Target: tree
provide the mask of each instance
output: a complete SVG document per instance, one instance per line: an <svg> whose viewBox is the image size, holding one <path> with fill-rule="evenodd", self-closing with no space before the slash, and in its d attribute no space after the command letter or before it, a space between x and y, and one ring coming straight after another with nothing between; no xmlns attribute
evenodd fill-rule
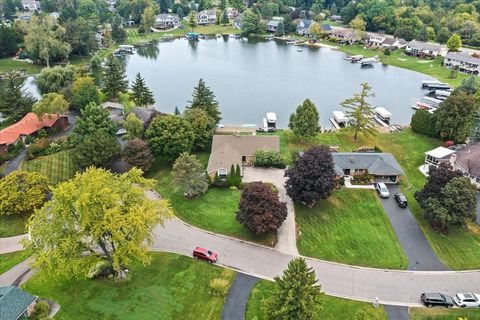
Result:
<svg viewBox="0 0 480 320"><path fill-rule="evenodd" d="M0 216L5 215L31 214L36 209L40 208L47 199L47 194L49 193L48 178L42 174L35 172L19 171L13 172L2 179L0 179Z"/></svg>
<svg viewBox="0 0 480 320"><path fill-rule="evenodd" d="M114 14L111 20L111 36L114 42L118 44L124 42L127 38L127 34L122 25L122 21L121 17L117 14Z"/></svg>
<svg viewBox="0 0 480 320"><path fill-rule="evenodd" d="M71 87L72 96L71 101L71 106L77 110L81 110L87 105L91 103L98 104L99 102L99 98L96 85L95 86L94 78L86 76L76 78Z"/></svg>
<svg viewBox="0 0 480 320"><path fill-rule="evenodd" d="M318 315L322 309L322 301L323 295L314 270L308 266L304 258L297 258L290 261L287 268L281 277L275 277L275 286L271 295L266 301L267 318L273 320L302 319L302 320L319 318Z"/></svg>
<svg viewBox="0 0 480 320"><path fill-rule="evenodd" d="M358 16L354 18L356 19L351 20L349 24L349 27L355 30L356 38L356 39L360 39L364 38L365 33L366 23L362 17L360 16Z"/></svg>
<svg viewBox="0 0 480 320"><path fill-rule="evenodd" d="M42 119L44 114L60 114L65 113L68 109L69 105L62 94L54 93L49 93L43 95L40 101L37 102L33 105L32 110L38 117L40 119Z"/></svg>
<svg viewBox="0 0 480 320"><path fill-rule="evenodd" d="M453 51L458 51L462 45L461 37L457 34L453 34L448 40L447 43L448 50L452 52Z"/></svg>
<svg viewBox="0 0 480 320"><path fill-rule="evenodd" d="M220 2L218 6L219 9L223 11L227 8L227 0L220 0Z"/></svg>
<svg viewBox="0 0 480 320"><path fill-rule="evenodd" d="M191 151L195 137L195 134L190 124L186 120L181 117L172 115L166 115L164 116L155 117L146 131L146 136L149 144L154 154L164 156L169 159L172 160L176 158L183 152L187 152Z"/></svg>
<svg viewBox="0 0 480 320"><path fill-rule="evenodd" d="M273 191L271 187L261 182L255 182L247 184L242 193L239 206L239 210L236 215L236 219L254 234L259 235L277 231L287 216L287 210L286 203L280 202L277 193Z"/></svg>
<svg viewBox="0 0 480 320"><path fill-rule="evenodd" d="M95 34L97 25L95 20L87 20L84 18L80 17L75 19L69 19L65 24L65 41L70 45L71 49L71 53L77 55L87 55L94 52L98 50L98 42L95 37Z"/></svg>
<svg viewBox="0 0 480 320"><path fill-rule="evenodd" d="M456 142L464 142L468 137L474 123L474 118L479 109L478 105L474 96L467 94L463 92L459 92L450 96L440 104L439 108L435 111L436 123L436 129L442 139L452 140Z"/></svg>
<svg viewBox="0 0 480 320"><path fill-rule="evenodd" d="M110 164L120 156L121 150L120 145L115 137L99 129L95 134L87 136L78 143L75 149L74 160L77 165L82 168L86 168L92 166L97 166L104 167Z"/></svg>
<svg viewBox="0 0 480 320"><path fill-rule="evenodd" d="M477 213L477 201L476 197L477 191L468 178L464 177L457 177L452 179L440 190L440 194L434 198L429 198L426 203L425 213L425 217L434 228L444 231L448 230L448 226L465 226L467 222L471 222L475 220Z"/></svg>
<svg viewBox="0 0 480 320"><path fill-rule="evenodd" d="M182 152L174 162L172 174L173 174L173 181L177 187L181 190L185 197L192 198L205 193L208 189L208 181L205 169L201 162L197 159L195 155L191 155L186 152Z"/></svg>
<svg viewBox="0 0 480 320"><path fill-rule="evenodd" d="M346 112L347 117L350 119L351 126L354 132L354 140L357 140L358 134L361 133L365 135L372 135L376 134L376 130L374 128L375 124L373 119L374 115L374 108L368 103L367 98L376 96L371 91L372 87L367 84L369 83L361 83L362 91L360 94L356 94L351 98L345 100L340 104L345 108L351 110Z"/></svg>
<svg viewBox="0 0 480 320"><path fill-rule="evenodd" d="M309 207L313 207L318 200L328 198L332 193L335 187L335 173L333 159L327 146L321 146L312 148L303 153L301 157L294 162L293 166L287 169L285 175L287 179L285 186L288 195L295 201L303 204Z"/></svg>
<svg viewBox="0 0 480 320"><path fill-rule="evenodd" d="M143 27L143 28L147 33L151 31L151 28L155 26L155 20L156 18L154 10L150 5L149 7L145 8L142 15L141 16L141 23Z"/></svg>
<svg viewBox="0 0 480 320"><path fill-rule="evenodd" d="M76 70L74 66L69 65L64 67L60 66L56 66L51 68L44 68L37 77L36 80L37 85L41 93L43 94L55 92L60 92L65 90L70 87L75 78L76 74Z"/></svg>
<svg viewBox="0 0 480 320"><path fill-rule="evenodd" d="M127 162L130 166L140 168L143 172L147 172L150 168L154 160L152 153L146 142L138 138L133 139L128 141L123 151L123 160Z"/></svg>
<svg viewBox="0 0 480 320"><path fill-rule="evenodd" d="M326 35L323 31L319 23L315 22L310 26L309 32L311 36L313 36L318 39L321 38L322 38Z"/></svg>
<svg viewBox="0 0 480 320"><path fill-rule="evenodd" d="M306 99L302 104L298 106L295 112L291 114L289 121L289 127L295 135L303 137L313 137L317 135L320 131L319 120L319 114L317 109L312 100Z"/></svg>
<svg viewBox="0 0 480 320"><path fill-rule="evenodd" d="M229 23L229 20L227 10L224 9L221 16L221 21L219 22L225 26Z"/></svg>
<svg viewBox="0 0 480 320"><path fill-rule="evenodd" d="M275 32L275 35L280 36L286 35L285 34L285 28L284 23L280 21L278 24L277 28Z"/></svg>
<svg viewBox="0 0 480 320"><path fill-rule="evenodd" d="M435 126L435 114L433 114L424 109L417 109L412 116L410 125L413 132L421 134L432 137L437 137L438 133Z"/></svg>
<svg viewBox="0 0 480 320"><path fill-rule="evenodd" d="M466 79L463 79L461 85L454 90L458 92L463 92L469 95L473 95L477 93L479 91L480 85L478 81L477 80L477 76L472 76Z"/></svg>
<svg viewBox="0 0 480 320"><path fill-rule="evenodd" d="M250 9L248 9L243 12L241 19L241 32L243 36L248 36L248 35L256 33L260 31L259 25L260 25L260 16Z"/></svg>
<svg viewBox="0 0 480 320"><path fill-rule="evenodd" d="M152 230L173 214L166 200L154 200L146 197L145 191L153 186L153 181L141 178L141 170L133 169L123 175L116 175L103 169L89 168L83 173L79 173L72 179L57 185L52 191L52 200L34 214L28 224L29 233L31 240L26 241L26 247L33 252L33 267L46 269L54 275L72 278L85 278L98 264L107 262L113 269L117 277L122 278L126 277L126 270L134 260L146 264L150 261L148 249L153 240Z"/></svg>
<svg viewBox="0 0 480 320"><path fill-rule="evenodd" d="M14 28L5 24L0 24L0 58L2 58L15 55L18 49L17 43L21 42L20 40L21 36L16 32Z"/></svg>
<svg viewBox="0 0 480 320"><path fill-rule="evenodd" d="M436 41L442 44L448 43L447 42L451 36L451 34L447 27L441 27L437 33Z"/></svg>
<svg viewBox="0 0 480 320"><path fill-rule="evenodd" d="M137 117L134 113L129 113L126 118L122 123L122 126L126 129L127 133L127 139L141 138L143 134L144 130L144 125L141 119Z"/></svg>
<svg viewBox="0 0 480 320"><path fill-rule="evenodd" d="M47 15L38 16L34 14L30 19L25 29L25 46L29 56L33 60L44 61L48 69L50 66L50 61L62 59L67 59L70 53L71 49L70 45L62 40L66 31L62 26L58 25L54 19Z"/></svg>
<svg viewBox="0 0 480 320"><path fill-rule="evenodd" d="M189 15L189 20L188 22L190 28L193 33L194 29L197 25L195 14L192 11Z"/></svg>
<svg viewBox="0 0 480 320"><path fill-rule="evenodd" d="M215 125L219 123L221 119L220 114L221 114L218 109L218 103L215 99L215 96L212 90L208 87L206 85L202 78L200 79L198 85L194 89L192 101L190 106L187 106L187 109L193 109L197 108L202 109L214 120Z"/></svg>
<svg viewBox="0 0 480 320"><path fill-rule="evenodd" d="M116 135L117 128L114 122L110 119L110 115L108 111L93 103L89 103L85 108L81 110L81 115L77 121L75 126L73 130L73 134L80 140L83 138L93 134L100 130L105 132L112 136Z"/></svg>
<svg viewBox="0 0 480 320"><path fill-rule="evenodd" d="M169 4L167 0L160 0L159 4L160 8L160 13L168 13L169 9Z"/></svg>
<svg viewBox="0 0 480 320"><path fill-rule="evenodd" d="M117 58L113 55L109 55L111 56L107 57L105 66L102 71L103 71L103 75L102 88L103 92L110 98L118 98L119 94L128 90L128 80L126 79L125 68L124 64Z"/></svg>
<svg viewBox="0 0 480 320"><path fill-rule="evenodd" d="M155 100L153 94L147 86L143 77L141 77L140 73L137 73L134 81L131 87L131 93L130 97L133 102L138 106L146 107L154 104Z"/></svg>
<svg viewBox="0 0 480 320"><path fill-rule="evenodd" d="M187 122L191 124L195 137L193 144L193 150L204 150L210 145L215 129L215 124L213 120L204 110L199 108L193 109L186 109L183 116Z"/></svg>
<svg viewBox="0 0 480 320"><path fill-rule="evenodd" d="M36 100L31 94L24 89L25 78L21 76L21 73L17 71L9 71L4 74L0 80L0 112L5 119L10 122L14 122L19 120L29 112L31 111L32 107Z"/></svg>

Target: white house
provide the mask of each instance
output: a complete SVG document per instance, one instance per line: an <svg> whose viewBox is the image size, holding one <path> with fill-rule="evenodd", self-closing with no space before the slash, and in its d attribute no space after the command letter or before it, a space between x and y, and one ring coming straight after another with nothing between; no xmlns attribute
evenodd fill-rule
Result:
<svg viewBox="0 0 480 320"><path fill-rule="evenodd" d="M381 46L384 41L387 37L385 35L377 34L371 34L367 37L366 42L367 45L376 46Z"/></svg>
<svg viewBox="0 0 480 320"><path fill-rule="evenodd" d="M407 55L411 55L419 57L430 57L445 56L448 52L447 48L441 45L424 42L413 40L408 42L405 47L405 51Z"/></svg>
<svg viewBox="0 0 480 320"><path fill-rule="evenodd" d="M21 3L22 6L24 10L31 11L39 10L40 8L40 3L39 1L31 0L22 0Z"/></svg>
<svg viewBox="0 0 480 320"><path fill-rule="evenodd" d="M465 52L449 52L445 57L443 64L445 68L457 68L461 72L474 75L479 75L480 71L480 58L476 58Z"/></svg>
<svg viewBox="0 0 480 320"><path fill-rule="evenodd" d="M381 45L383 48L394 49L392 50L403 48L405 47L407 43L404 39L400 38L394 38L386 37L382 43L381 44Z"/></svg>
<svg viewBox="0 0 480 320"><path fill-rule="evenodd" d="M232 20L237 18L239 15L239 11L237 9L233 8L228 8L226 9L227 13L228 19Z"/></svg>
<svg viewBox="0 0 480 320"><path fill-rule="evenodd" d="M216 10L212 9L210 10L205 10L198 13L196 17L197 23L199 25L205 25L212 24L216 23L217 18L216 14Z"/></svg>
<svg viewBox="0 0 480 320"><path fill-rule="evenodd" d="M160 14L156 16L155 24L155 28L160 29L172 29L178 27L180 24L179 18L177 15L165 14Z"/></svg>

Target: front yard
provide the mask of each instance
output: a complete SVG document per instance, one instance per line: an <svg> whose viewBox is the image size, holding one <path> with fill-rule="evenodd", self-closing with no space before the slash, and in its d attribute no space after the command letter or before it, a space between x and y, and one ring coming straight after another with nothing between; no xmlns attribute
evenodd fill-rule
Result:
<svg viewBox="0 0 480 320"><path fill-rule="evenodd" d="M480 309L454 309L446 310L442 308L410 308L409 312L411 320L458 320L462 318L464 320L471 320L480 319Z"/></svg>
<svg viewBox="0 0 480 320"><path fill-rule="evenodd" d="M73 148L68 150L62 151L51 155L39 157L33 160L27 161L23 161L21 165L20 169L28 171L33 171L41 173L47 176L52 184L56 184L72 178L78 170L78 168L73 160Z"/></svg>
<svg viewBox="0 0 480 320"><path fill-rule="evenodd" d="M5 272L14 266L18 264L29 257L29 253L27 251L23 250L24 251L11 252L13 253L0 254L0 274L4 273Z"/></svg>
<svg viewBox="0 0 480 320"><path fill-rule="evenodd" d="M295 205L296 221L301 233L297 241L298 251L303 255L353 265L393 269L406 269L408 265L408 260L404 253L378 198L373 190L342 189L336 191L330 198L319 202L311 209L302 205Z"/></svg>
<svg viewBox="0 0 480 320"><path fill-rule="evenodd" d="M78 320L103 319L155 319L159 320L180 319L219 319L225 298L209 295L209 282L215 278L223 278L232 283L235 275L233 271L213 266L201 261L197 261L187 257L166 253L152 253L152 260L150 265L146 267L137 264L132 267L130 273L132 277L129 281L119 282L112 280L91 280L85 279L79 280L53 279L41 271L30 279L23 287L29 293L50 299L60 304L61 308L55 319L74 319Z"/></svg>

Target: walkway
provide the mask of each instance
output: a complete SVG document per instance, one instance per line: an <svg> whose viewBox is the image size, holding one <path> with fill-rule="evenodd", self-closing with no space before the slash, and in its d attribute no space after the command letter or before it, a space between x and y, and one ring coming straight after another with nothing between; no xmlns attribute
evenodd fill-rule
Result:
<svg viewBox="0 0 480 320"><path fill-rule="evenodd" d="M402 306L384 305L385 310L387 314L388 320L410 320L408 307Z"/></svg>
<svg viewBox="0 0 480 320"><path fill-rule="evenodd" d="M249 297L250 297L250 293L254 286L260 279L246 274L241 273L237 273L234 282L230 288L229 292L224 305L221 318L223 320L244 320Z"/></svg>
<svg viewBox="0 0 480 320"><path fill-rule="evenodd" d="M376 188L371 184L365 185L356 185L352 184L350 179L345 179L345 188L358 189L369 189L371 190Z"/></svg>
<svg viewBox="0 0 480 320"><path fill-rule="evenodd" d="M12 252L19 251L23 250L23 245L21 244L21 240L26 236L24 235L21 235L17 236L3 238L0 238L0 254L10 253Z"/></svg>
<svg viewBox="0 0 480 320"><path fill-rule="evenodd" d="M26 150L24 150L21 152L15 157L9 161L8 162L3 172L5 176L19 169L19 167L21 163L26 157Z"/></svg>
<svg viewBox="0 0 480 320"><path fill-rule="evenodd" d="M430 245L423 232L419 226L416 219L412 214L408 208L399 208L394 198L394 194L400 191L398 185L389 185L390 198L381 198L381 202L383 206L400 243L409 260L408 270L438 271L449 270L437 257Z"/></svg>
<svg viewBox="0 0 480 320"><path fill-rule="evenodd" d="M299 255L296 243L296 228L294 206L293 202L286 192L284 185L286 179L284 176L284 170L280 169L264 168L256 168L248 167L244 169L244 174L242 180L244 182L249 182L260 181L274 184L278 190L280 201L286 202L288 213L287 217L280 228L277 233L278 241L275 249L281 252L295 255Z"/></svg>

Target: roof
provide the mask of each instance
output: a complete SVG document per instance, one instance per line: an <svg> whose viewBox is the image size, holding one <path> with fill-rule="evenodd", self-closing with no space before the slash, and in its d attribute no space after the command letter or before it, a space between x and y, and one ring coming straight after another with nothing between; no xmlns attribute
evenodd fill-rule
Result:
<svg viewBox="0 0 480 320"><path fill-rule="evenodd" d="M343 175L343 169L366 169L370 174L379 175L400 175L405 173L402 168L398 163L391 153L386 153L343 152L342 152L332 153L334 163L336 172L339 175Z"/></svg>
<svg viewBox="0 0 480 320"><path fill-rule="evenodd" d="M234 166L242 164L242 156L252 156L256 150L263 150L280 151L280 142L278 136L244 136L222 135L213 135L212 147L207 169L207 172L210 173L222 168L229 169L233 163Z"/></svg>
<svg viewBox="0 0 480 320"><path fill-rule="evenodd" d="M216 17L216 10L212 9L208 10L204 10L198 13L197 16L203 15L214 16Z"/></svg>
<svg viewBox="0 0 480 320"><path fill-rule="evenodd" d="M49 128L53 126L57 121L61 117L65 117L54 114L44 114L41 120L39 120L38 116L32 112L31 112L26 115L18 122L0 131L0 145L4 144L9 145L16 142L20 136L25 135L30 135L45 127Z"/></svg>
<svg viewBox="0 0 480 320"><path fill-rule="evenodd" d="M480 141L478 142L467 145L461 149L455 152L456 158L455 162L457 164L476 177L480 177Z"/></svg>
<svg viewBox="0 0 480 320"><path fill-rule="evenodd" d="M439 51L443 49L443 48L445 48L440 45L425 42L415 41L417 40L413 40L407 43L408 48L409 47L420 50Z"/></svg>
<svg viewBox="0 0 480 320"><path fill-rule="evenodd" d="M469 63L473 64L480 65L480 58L476 58L465 52L448 52L445 58L462 62Z"/></svg>
<svg viewBox="0 0 480 320"><path fill-rule="evenodd" d="M387 37L383 40L382 45L387 45L391 46L395 44L397 41L397 39L388 37Z"/></svg>
<svg viewBox="0 0 480 320"><path fill-rule="evenodd" d="M178 21L179 19L178 15L175 15L163 13L156 16L156 21L166 21L173 20Z"/></svg>
<svg viewBox="0 0 480 320"><path fill-rule="evenodd" d="M100 105L102 108L109 109L114 109L123 110L124 108L123 104L115 102L114 102L109 101L105 102Z"/></svg>
<svg viewBox="0 0 480 320"><path fill-rule="evenodd" d="M267 25L269 26L278 27L278 26L281 21L275 20L270 20Z"/></svg>
<svg viewBox="0 0 480 320"><path fill-rule="evenodd" d="M24 291L17 287L13 286L4 286L0 288L0 320L14 320L18 319L33 302L38 298Z"/></svg>
<svg viewBox="0 0 480 320"><path fill-rule="evenodd" d="M160 113L156 110L152 108L147 108L137 107L130 112L132 112L145 123L149 121L150 120L152 116L159 114Z"/></svg>
<svg viewBox="0 0 480 320"><path fill-rule="evenodd" d="M325 31L331 31L333 30L330 24L322 24L321 27L322 30Z"/></svg>
<svg viewBox="0 0 480 320"><path fill-rule="evenodd" d="M438 147L434 149L424 153L428 156L430 156L439 159L449 156L454 153L454 150L449 149L444 147Z"/></svg>
<svg viewBox="0 0 480 320"><path fill-rule="evenodd" d="M389 117L393 115L386 109L382 107L376 107L375 110L377 113L384 117Z"/></svg>

